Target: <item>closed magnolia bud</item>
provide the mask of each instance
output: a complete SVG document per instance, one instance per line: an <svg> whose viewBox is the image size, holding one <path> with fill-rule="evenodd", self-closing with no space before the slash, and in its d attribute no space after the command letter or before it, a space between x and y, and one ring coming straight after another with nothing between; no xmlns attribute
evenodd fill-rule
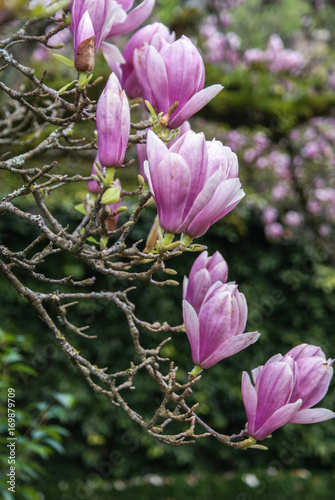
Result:
<svg viewBox="0 0 335 500"><path fill-rule="evenodd" d="M93 71L95 63L95 37L93 36L80 43L78 47L77 52L75 56L75 67L78 72L89 73Z"/></svg>
<svg viewBox="0 0 335 500"><path fill-rule="evenodd" d="M98 135L98 157L101 165L107 167L120 167L123 163L128 143L130 132L130 110L128 100L116 76L113 72L108 80L104 90L98 101L97 107L96 120Z"/></svg>
<svg viewBox="0 0 335 500"><path fill-rule="evenodd" d="M92 22L88 10L82 17L79 22L76 30L74 34L75 67L79 73L80 72L88 73L93 71L95 63L95 53L96 43L95 34Z"/></svg>

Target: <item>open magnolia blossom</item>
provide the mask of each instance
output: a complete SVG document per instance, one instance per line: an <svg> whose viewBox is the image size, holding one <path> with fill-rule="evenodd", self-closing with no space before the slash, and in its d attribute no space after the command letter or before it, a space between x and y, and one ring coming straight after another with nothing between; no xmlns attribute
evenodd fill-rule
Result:
<svg viewBox="0 0 335 500"><path fill-rule="evenodd" d="M196 365L206 369L212 366L222 359L229 357L257 341L260 334L256 332L243 333L245 329L247 318L247 303L244 295L238 291L237 284L225 283L228 272L228 266L218 251L210 259L205 251L195 261L190 272L189 279L185 277L183 291L183 313L185 328L191 347L193 361Z"/></svg>
<svg viewBox="0 0 335 500"><path fill-rule="evenodd" d="M322 408L310 408L321 400L326 394L333 374L332 359L327 360L321 348L306 344L301 344L287 353L284 357L280 354L276 355L269 359L265 365L259 367L252 371L253 385L247 372L243 372L242 379L242 396L247 415L247 432L257 440L266 439L273 431L287 423L312 423L321 422L335 417L335 412Z"/></svg>
<svg viewBox="0 0 335 500"><path fill-rule="evenodd" d="M217 95L223 88L219 83L204 89L205 71L203 60L197 49L188 37L183 36L178 40L168 44L167 33L163 39L162 35L157 44L157 38L153 38L155 44L144 43L140 49L134 48L133 63L136 75L136 81L141 85L141 95L151 104L158 114L162 112L167 117L166 122L170 128L178 128L193 115L201 109ZM172 112L170 116L166 115L175 102L179 102L177 109Z"/></svg>
<svg viewBox="0 0 335 500"><path fill-rule="evenodd" d="M193 238L199 237L205 233L211 225L231 211L243 197L244 193L238 176L238 165L236 155L228 148L223 146L219 141L207 142L203 133L196 134L192 131L188 131L169 148L149 129L147 137L147 151L148 161L144 161L144 171L152 194L156 202L160 224L165 231L178 234L183 233Z"/></svg>
<svg viewBox="0 0 335 500"><path fill-rule="evenodd" d="M183 299L183 315L186 332L191 346L193 363L205 369L211 367L219 361L235 354L257 341L260 334L257 332L250 332L244 333L247 316L247 305L244 295L238 291L237 285L223 284L217 282L210 287L203 300L197 313L193 306L187 301Z"/></svg>

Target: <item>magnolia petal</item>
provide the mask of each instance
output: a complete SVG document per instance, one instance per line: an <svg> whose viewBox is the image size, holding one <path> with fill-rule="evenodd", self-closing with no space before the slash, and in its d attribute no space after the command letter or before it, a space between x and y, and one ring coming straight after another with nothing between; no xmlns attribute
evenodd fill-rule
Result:
<svg viewBox="0 0 335 500"><path fill-rule="evenodd" d="M211 141L207 141L208 153L210 170L210 174L217 170L221 165L223 173L223 179L233 178L237 178L239 170L238 165L238 160L236 154L232 152L230 148L225 146L219 141L214 139Z"/></svg>
<svg viewBox="0 0 335 500"><path fill-rule="evenodd" d="M112 27L106 38L109 38L118 35L128 33L135 29L143 23L151 13L155 4L155 0L144 0L139 6L129 12L125 21L120 23L115 23Z"/></svg>
<svg viewBox="0 0 335 500"><path fill-rule="evenodd" d="M178 153L184 158L185 158L190 168L191 174L191 182L190 191L185 208L186 214L189 211L197 195L203 187L208 176L208 158L205 137L203 133L196 133L190 130L184 134L171 146L170 151Z"/></svg>
<svg viewBox="0 0 335 500"><path fill-rule="evenodd" d="M202 368L208 368L212 366L221 360L231 356L244 349L258 340L260 333L258 332L248 332L243 334L234 336L230 338L218 347L214 353L201 363Z"/></svg>
<svg viewBox="0 0 335 500"><path fill-rule="evenodd" d="M194 281L195 276L197 272L206 267L207 267L208 256L208 252L204 251L197 257L193 264L189 274L189 279L191 283Z"/></svg>
<svg viewBox="0 0 335 500"><path fill-rule="evenodd" d="M169 87L169 98L170 106L178 100L180 108L184 107L193 95L203 88L204 78L205 72L203 60L195 46L188 37L183 36L174 43L169 45L163 53L164 62L167 69L167 73L170 84Z"/></svg>
<svg viewBox="0 0 335 500"><path fill-rule="evenodd" d="M197 201L196 200L190 212L194 215L192 219L185 229L184 232L194 237L199 237L206 233L209 227L235 207L243 197L245 193L240 187L241 185L239 179L229 179L224 181L219 185L206 204L199 211L195 211L194 207Z"/></svg>
<svg viewBox="0 0 335 500"><path fill-rule="evenodd" d="M258 377L260 373L263 368L264 365L261 365L251 371L251 373L254 384L256 384Z"/></svg>
<svg viewBox="0 0 335 500"><path fill-rule="evenodd" d="M130 110L128 100L125 94L122 90L118 79L113 72L108 80L104 90L101 95L98 101L97 106L96 118L98 134L98 151L99 159L104 167L117 167L121 166L126 152L130 130Z"/></svg>
<svg viewBox="0 0 335 500"><path fill-rule="evenodd" d="M109 34L113 26L113 25L120 24L125 22L127 18L127 14L122 6L119 2L111 2L110 0L106 0L105 9L104 22L100 32L99 44L109 37Z"/></svg>
<svg viewBox="0 0 335 500"><path fill-rule="evenodd" d="M183 300L183 317L186 331L191 348L192 354L192 359L195 364L198 365L200 364L200 359L199 355L200 345L199 320L197 314L191 304L190 304L185 300Z"/></svg>
<svg viewBox="0 0 335 500"><path fill-rule="evenodd" d="M127 12L129 10L130 10L134 3L134 0L118 0L118 3L122 6L123 10Z"/></svg>
<svg viewBox="0 0 335 500"><path fill-rule="evenodd" d="M193 306L197 313L199 313L200 307L207 292L211 285L211 281L209 273L206 269L200 269L196 274L194 278L194 282L191 283L188 289L186 298Z"/></svg>
<svg viewBox="0 0 335 500"><path fill-rule="evenodd" d="M213 196L217 188L221 175L221 169L220 169L212 175L209 179L207 179L202 189L196 198L193 204L188 213L185 213L185 219L184 219L181 227L179 228L180 232L188 233L188 228L194 219L203 208L209 203Z"/></svg>
<svg viewBox="0 0 335 500"><path fill-rule="evenodd" d="M157 113L162 112L165 114L168 110L170 106L168 98L168 91L169 83L165 64L161 55L153 46L149 46L146 55L146 78L140 79L139 73L137 76L143 88L144 84L148 84L155 100L155 108Z"/></svg>
<svg viewBox="0 0 335 500"><path fill-rule="evenodd" d="M84 14L80 20L74 33L74 37L73 41L75 54L76 54L79 46L82 42L95 36L94 30L91 18L89 12L86 10Z"/></svg>
<svg viewBox="0 0 335 500"><path fill-rule="evenodd" d="M200 356L203 361L218 353L220 358L220 347L224 342L235 334L239 316L235 298L228 292L219 293L220 291L205 303L201 304L199 315L201 343Z"/></svg>
<svg viewBox="0 0 335 500"><path fill-rule="evenodd" d="M207 291L205 296L203 300L203 303L205 303L215 294L217 289L222 287L223 283L222 285L221 281L217 281L211 285ZM237 285L236 286L237 288ZM230 290L231 292L231 289Z"/></svg>
<svg viewBox="0 0 335 500"><path fill-rule="evenodd" d="M168 152L168 149L164 142L158 138L158 136L150 129L147 134L147 156L149 165L159 164L163 159Z"/></svg>
<svg viewBox="0 0 335 500"><path fill-rule="evenodd" d="M256 368L251 371L253 380L256 385L257 379L260 373L264 366L265 365L260 365L260 366ZM280 354L277 354L273 356L265 363L266 366L274 362L278 362L284 357Z"/></svg>
<svg viewBox="0 0 335 500"><path fill-rule="evenodd" d="M178 110L178 107L175 113L171 118L168 125L172 128L178 128L185 121L201 109L217 95L223 88L223 86L219 84L215 84L205 89L203 89L192 96L190 100L184 105L182 109Z"/></svg>
<svg viewBox="0 0 335 500"><path fill-rule="evenodd" d="M324 421L331 419L335 417L335 413L329 409L321 408L314 408L310 409L306 409L300 410L288 421L291 423L298 423L303 424L316 423Z"/></svg>
<svg viewBox="0 0 335 500"><path fill-rule="evenodd" d="M286 363L278 362L274 362L267 366L264 366L257 380L256 387L259 403L255 425L259 429L267 421L274 412L288 403L291 395L294 383L294 376L292 370Z"/></svg>
<svg viewBox="0 0 335 500"><path fill-rule="evenodd" d="M258 440L262 440L269 436L275 430L289 422L298 411L302 403L301 398L294 403L290 403L281 407L273 413L263 425L262 427L255 431L252 435L254 437ZM258 396L259 399L259 393Z"/></svg>
<svg viewBox="0 0 335 500"><path fill-rule="evenodd" d="M314 356L323 358L325 361L326 357L320 346L310 345L305 343L297 346L296 346L289 351L288 352L284 357L289 356L296 360L300 359L304 357L314 357Z"/></svg>
<svg viewBox="0 0 335 500"><path fill-rule="evenodd" d="M257 393L254 387L251 382L249 374L246 372L242 372L242 381L241 386L243 403L247 414L248 428L249 435L253 435L254 431L256 410L257 410Z"/></svg>
<svg viewBox="0 0 335 500"><path fill-rule="evenodd" d="M109 58L119 63L125 63L125 60L121 52L117 46L112 44L108 42L102 42L100 47L105 57L107 62L108 62Z"/></svg>
<svg viewBox="0 0 335 500"><path fill-rule="evenodd" d="M245 331L248 313L248 309L246 299L243 293L236 291L235 296L238 304L239 316L239 323L237 329L237 334L241 334Z"/></svg>
<svg viewBox="0 0 335 500"><path fill-rule="evenodd" d="M213 211L213 217L211 223L211 225L222 218L234 208L241 200L245 195L245 193L241 187L241 183L240 183L239 179L227 179L221 183L216 192L214 196L213 202L213 206L219 207L216 205L216 201L220 199L220 196L224 197L224 193L226 193L226 205L225 209ZM226 186L223 184L227 184L227 188L229 182L232 182L231 187L233 186L235 180L235 189L229 194L226 190Z"/></svg>
<svg viewBox="0 0 335 500"><path fill-rule="evenodd" d="M312 357L307 357L299 358L296 362L298 377L298 382L296 384L290 400L301 398L303 401L302 409L310 408L319 402L326 395L333 373L333 369L322 357L314 356ZM289 357L285 359L293 359Z"/></svg>
<svg viewBox="0 0 335 500"><path fill-rule="evenodd" d="M190 171L187 163L182 157L174 153L167 153L160 163L149 164L151 181L154 189L156 203L158 211L159 221L164 230L173 233L177 232L182 220L183 213L190 186Z"/></svg>
<svg viewBox="0 0 335 500"><path fill-rule="evenodd" d="M154 198L155 197L155 193L151 178L150 170L148 160L145 160L143 164L143 167L145 176L144 176L148 183L149 189Z"/></svg>

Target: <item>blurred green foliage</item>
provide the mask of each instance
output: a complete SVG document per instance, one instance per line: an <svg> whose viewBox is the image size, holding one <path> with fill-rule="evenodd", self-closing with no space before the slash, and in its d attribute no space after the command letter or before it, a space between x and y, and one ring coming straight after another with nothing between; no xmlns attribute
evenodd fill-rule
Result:
<svg viewBox="0 0 335 500"><path fill-rule="evenodd" d="M31 485L46 476L46 471L43 463L56 452L63 456L65 452L63 439L69 436L69 432L62 424L66 424L67 409L71 409L75 403L75 398L72 394L60 393L54 390L50 390L50 397L43 396L40 401L36 401L31 397L30 390L32 383L32 378L37 376L38 372L31 365L30 360L34 347L30 337L23 334L6 333L0 328L0 364L2 371L2 375L0 383L0 398L2 402L2 410L0 416L0 443L4 451L0 456L0 492L4 500L37 500L41 498L40 493ZM8 490L8 480L9 464L13 464L12 457L9 452L8 443L13 443L15 438L15 494ZM7 414L7 401L9 401L10 412ZM13 438L9 437L9 429L14 433Z"/></svg>

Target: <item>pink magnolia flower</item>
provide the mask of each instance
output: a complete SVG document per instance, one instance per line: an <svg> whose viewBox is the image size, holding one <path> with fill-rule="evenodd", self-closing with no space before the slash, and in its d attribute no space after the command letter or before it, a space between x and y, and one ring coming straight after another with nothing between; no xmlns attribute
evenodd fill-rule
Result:
<svg viewBox="0 0 335 500"><path fill-rule="evenodd" d="M127 97L114 73L112 73L98 101L97 106L96 119L98 135L98 159L102 166L109 167L120 167L123 162L127 148L130 131L130 110Z"/></svg>
<svg viewBox="0 0 335 500"><path fill-rule="evenodd" d="M272 206L267 206L263 213L262 218L263 222L267 224L271 224L271 223L275 222L278 216L278 212L276 208Z"/></svg>
<svg viewBox="0 0 335 500"><path fill-rule="evenodd" d="M319 347L302 343L287 353L284 357L280 354L276 355L269 359L265 365L259 367L252 371L253 385L247 372L243 372L242 379L242 395L248 421L247 427L248 433L256 439L261 440L269 436L273 431L287 423L312 423L324 421L335 417L335 413L327 409L321 408L311 408L324 397L328 389L333 372L332 364L333 360L326 361L326 357Z"/></svg>
<svg viewBox="0 0 335 500"><path fill-rule="evenodd" d="M145 44L141 50L135 49L133 61L137 79L142 88L142 95L153 106L157 113L162 112L165 116L173 104L178 101L178 107L168 118L168 126L175 129L203 107L221 91L222 86L218 84L204 89L205 73L204 64L201 56L191 40L184 36L180 39L170 44L166 42L159 51L152 45Z"/></svg>
<svg viewBox="0 0 335 500"><path fill-rule="evenodd" d="M188 278L184 277L183 290L183 299L192 305L196 313L198 313L202 302L209 288L216 282L226 283L228 276L228 266L225 260L219 252L215 252L212 257L208 257L208 252L206 251L201 253L194 263L192 267Z"/></svg>
<svg viewBox="0 0 335 500"><path fill-rule="evenodd" d="M294 227L298 227L303 221L303 216L297 212L293 210L290 210L286 213L285 218L285 223L289 226Z"/></svg>
<svg viewBox="0 0 335 500"><path fill-rule="evenodd" d="M178 234L185 233L193 238L202 236L209 227L233 209L244 195L238 176L238 168L237 157L229 148L225 147L218 141L206 142L203 133L196 134L192 131L187 132L169 148L149 129L147 137L147 150L148 160L144 164L144 169L150 190L156 202L160 224L165 231Z"/></svg>
<svg viewBox="0 0 335 500"><path fill-rule="evenodd" d="M192 304L185 299L183 301L183 315L186 332L191 346L193 362L202 368L207 369L223 359L233 355L257 341L260 334L256 332L244 333L247 317L247 305L244 295L238 291L237 285L229 284L223 284L219 280L208 289L199 307L196 300L195 304L198 310L194 308ZM191 301L197 292L192 290ZM200 297L202 291L200 286Z"/></svg>
<svg viewBox="0 0 335 500"><path fill-rule="evenodd" d="M278 239L283 235L284 231L283 225L277 222L272 222L274 223L267 224L265 227L265 233L267 237L271 238Z"/></svg>
<svg viewBox="0 0 335 500"><path fill-rule="evenodd" d="M255 48L251 48L253 49L248 49L244 52L244 56L243 56L245 60L248 64L259 63L264 62L264 53L261 49Z"/></svg>
<svg viewBox="0 0 335 500"><path fill-rule="evenodd" d="M73 33L73 40L75 55L75 66L78 71L83 72L90 72L94 69L95 54L99 48L106 54L106 59L113 69L118 70L118 65L125 62L121 53L116 46L104 41L113 36L126 33L138 27L150 14L154 6L155 0L145 0L137 7L128 13L135 0L74 0L72 5L71 14L71 29Z"/></svg>
<svg viewBox="0 0 335 500"><path fill-rule="evenodd" d="M73 41L75 56L75 66L78 71L83 72L89 72L93 70L95 61L95 53L100 47L102 43L108 36L110 30L114 22L123 22L126 18L126 14L119 3L113 0L74 0L71 11L71 28L73 35Z"/></svg>

